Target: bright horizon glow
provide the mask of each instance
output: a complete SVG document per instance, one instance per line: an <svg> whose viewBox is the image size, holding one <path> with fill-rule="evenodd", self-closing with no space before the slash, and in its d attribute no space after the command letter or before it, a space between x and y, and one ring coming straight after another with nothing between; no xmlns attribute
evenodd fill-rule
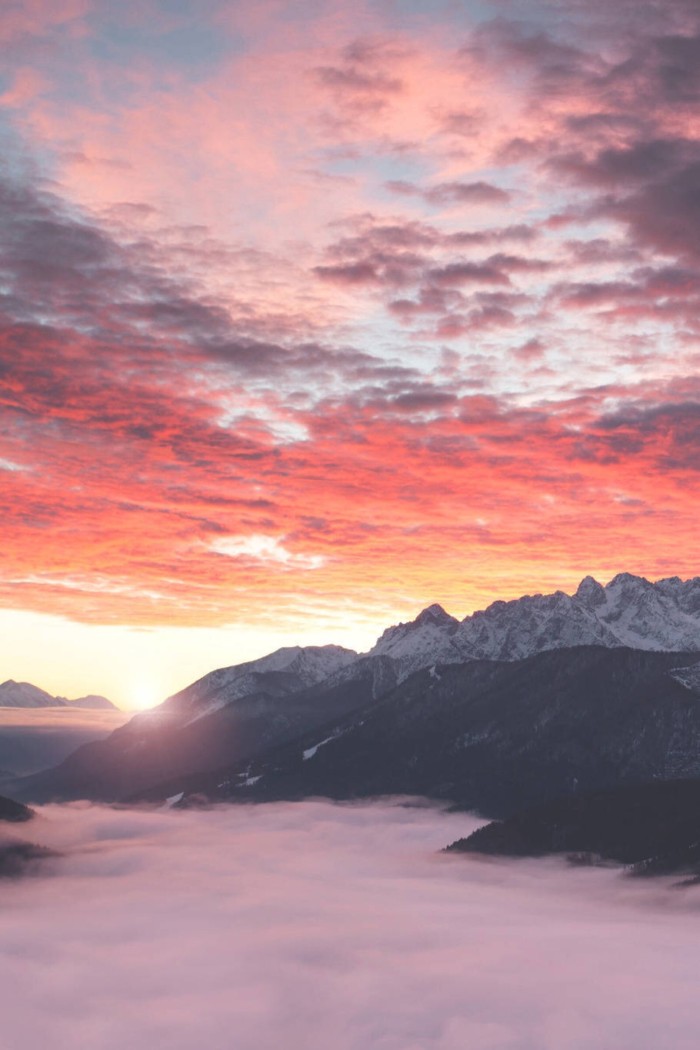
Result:
<svg viewBox="0 0 700 1050"><path fill-rule="evenodd" d="M646 0L640 5L563 0L378 3L194 0L190 3L33 0L0 9L0 132L4 161L0 179L0 501L4 534L0 554L1 672L64 695L101 691L126 707L146 681L160 700L213 668L255 658L283 645L335 643L366 651L383 629L437 601L459 618L496 600L574 587L585 575L697 576L700 499L700 129L700 8L686 0Z"/></svg>
<svg viewBox="0 0 700 1050"><path fill-rule="evenodd" d="M214 669L232 665L261 657L282 646L321 644L340 644L360 650L370 648L387 623L383 623L378 629L348 630L340 640L327 631L260 631L238 628L156 628L135 630L127 627L78 624L64 618L35 613L0 610L0 634L4 642L0 660L0 680L28 681L53 694L74 698L91 693L104 695L123 710L136 712L152 707ZM42 661L37 663L35 650L26 644L27 638L42 639Z"/></svg>
<svg viewBox="0 0 700 1050"><path fill-rule="evenodd" d="M53 694L73 699L90 693L104 695L124 711L134 713L151 708L213 670L260 658L281 647L335 644L363 653L371 649L385 628L413 619L433 601L426 601L419 607L410 607L374 625L350 625L333 630L248 630L234 627L210 629L177 627L140 629L75 623L63 618L33 613L0 611L0 634L6 642L6 655L0 653L0 680L28 681ZM41 637L44 648L41 674L37 674L35 652L22 647L28 637ZM462 612L442 602L445 611L461 619L499 599L494 597ZM544 594L560 589L573 594L581 580L546 588ZM519 599L524 591L503 594L499 600ZM612 574L592 574L602 584L610 582ZM50 668L50 674L42 679L44 668Z"/></svg>
<svg viewBox="0 0 700 1050"><path fill-rule="evenodd" d="M164 698L157 691L153 684L147 681L139 681L134 684L131 691L131 702L130 709L137 712L147 710L152 708L161 702Z"/></svg>

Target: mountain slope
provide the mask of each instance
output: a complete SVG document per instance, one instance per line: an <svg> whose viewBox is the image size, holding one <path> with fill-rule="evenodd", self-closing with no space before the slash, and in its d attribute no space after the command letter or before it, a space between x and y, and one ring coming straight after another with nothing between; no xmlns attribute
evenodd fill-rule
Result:
<svg viewBox="0 0 700 1050"><path fill-rule="evenodd" d="M638 874L699 873L700 869L700 780L681 779L629 785L610 791L561 799L551 804L520 813L503 822L492 822L448 847L449 851L508 856L539 856L561 853L598 857L634 866Z"/></svg>
<svg viewBox="0 0 700 1050"><path fill-rule="evenodd" d="M104 696L92 694L91 694L71 700L64 700L65 706L75 709L98 710L119 710L115 704Z"/></svg>
<svg viewBox="0 0 700 1050"><path fill-rule="evenodd" d="M675 679L670 672L698 662L697 654L669 654L597 647L548 651L518 662L474 662L419 671L378 701L262 756L244 769L231 767L214 778L194 779L187 787L221 797L267 800L323 795L336 798L364 797L381 794L420 794L448 800L491 816L501 816L565 795L651 779L700 776L700 696Z"/></svg>
<svg viewBox="0 0 700 1050"><path fill-rule="evenodd" d="M141 713L104 740L82 746L56 768L12 783L12 790L18 797L35 801L84 797L112 801L141 791L155 783L253 756L322 723L364 704L397 681L390 660L359 660L353 652L335 646L282 649L260 660L215 671L148 712Z"/></svg>
<svg viewBox="0 0 700 1050"><path fill-rule="evenodd" d="M7 822L26 822L34 817L33 811L26 806L14 800L0 795L0 821Z"/></svg>
<svg viewBox="0 0 700 1050"><path fill-rule="evenodd" d="M339 646L284 647L256 660L215 670L169 698L155 710L187 723L208 715L235 702L260 691L261 676L281 673L294 677L290 681L290 688L299 689L313 686L354 663L358 657L355 652ZM149 711L146 716L140 716L144 722L151 716Z"/></svg>
<svg viewBox="0 0 700 1050"><path fill-rule="evenodd" d="M27 873L40 863L57 856L55 852L32 842L17 839L9 835L4 827L0 829L0 878L16 878ZM33 819L35 815L31 809L11 799L0 795L0 823L22 823Z"/></svg>
<svg viewBox="0 0 700 1050"><path fill-rule="evenodd" d="M52 706L56 706L56 698L45 691L29 683L8 680L0 685L0 707L18 707L34 708Z"/></svg>

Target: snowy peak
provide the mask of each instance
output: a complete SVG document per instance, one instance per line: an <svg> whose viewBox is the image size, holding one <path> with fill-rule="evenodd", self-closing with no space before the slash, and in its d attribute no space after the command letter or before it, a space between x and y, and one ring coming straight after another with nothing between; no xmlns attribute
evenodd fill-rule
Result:
<svg viewBox="0 0 700 1050"><path fill-rule="evenodd" d="M605 590L603 586L590 575L582 580L578 587L574 597L589 607L594 607L601 604L605 601Z"/></svg>
<svg viewBox="0 0 700 1050"><path fill-rule="evenodd" d="M150 719L138 714L132 722L156 721L163 715L173 718L198 718L259 692L274 678L276 691L282 693L315 685L357 660L357 652L335 645L283 647L261 658L213 671L171 697L158 707L146 713Z"/></svg>
<svg viewBox="0 0 700 1050"><path fill-rule="evenodd" d="M416 628L431 624L438 626L444 626L455 625L458 623L457 619L446 612L440 604L434 603L422 611L415 620L411 624L405 625L411 628Z"/></svg>
<svg viewBox="0 0 700 1050"><path fill-rule="evenodd" d="M605 602L596 609L597 618L617 637L617 644L645 650L690 651L700 649L700 579L682 581L677 578L653 583L644 578L623 573L617 575L605 588Z"/></svg>
<svg viewBox="0 0 700 1050"><path fill-rule="evenodd" d="M600 644L610 647L627 646L643 650L692 651L700 649L700 579L685 581L674 578L653 583L644 578L627 573L619 573L605 587L590 576L583 579L572 597L561 592L522 598L514 602L495 603L482 613L477 613L463 621L464 636L485 656L488 652L502 659L514 659L547 649L586 644ZM490 636L475 631L476 624L488 622L492 628Z"/></svg>
<svg viewBox="0 0 700 1050"><path fill-rule="evenodd" d="M54 696L30 683L8 680L0 685L0 707L27 708L56 707L116 709L115 705L104 697L91 695L70 701L64 697Z"/></svg>
<svg viewBox="0 0 700 1050"><path fill-rule="evenodd" d="M521 659L543 650L589 644L612 646L619 644L606 626L600 623L594 611L576 598L557 590L553 594L528 596L509 602L497 602L465 619L460 626L460 640L464 652L473 658L507 660Z"/></svg>
<svg viewBox="0 0 700 1050"><path fill-rule="evenodd" d="M0 685L0 707L33 708L52 706L56 706L56 699L43 690L27 682L17 682L10 679Z"/></svg>
<svg viewBox="0 0 700 1050"><path fill-rule="evenodd" d="M357 658L357 652L335 645L296 647L278 650L276 655L281 659L282 666L278 669L297 674L306 686L316 685L340 669L352 664Z"/></svg>
<svg viewBox="0 0 700 1050"><path fill-rule="evenodd" d="M558 590L551 594L528 595L512 601L497 601L459 622L437 605L429 606L414 621L387 629L369 654L390 656L400 664L402 679L417 669L437 663L462 662L471 659L518 660L544 650L585 645L596 645L664 651L700 651L700 577L686 581L673 577L653 583L643 577L620 572L605 587L591 576L584 577L573 596Z"/></svg>
<svg viewBox="0 0 700 1050"><path fill-rule="evenodd" d="M463 661L462 652L454 640L460 625L456 618L447 614L439 604L433 604L422 611L415 620L387 628L368 655L389 657L398 663L400 680L404 679L414 671L437 662L450 663Z"/></svg>
<svg viewBox="0 0 700 1050"><path fill-rule="evenodd" d="M399 638L403 639L421 632L422 630L435 628L453 630L457 627L459 621L454 617L450 615L438 604L434 603L426 608L412 621L402 622L385 630L374 648L373 654L379 645L385 646Z"/></svg>

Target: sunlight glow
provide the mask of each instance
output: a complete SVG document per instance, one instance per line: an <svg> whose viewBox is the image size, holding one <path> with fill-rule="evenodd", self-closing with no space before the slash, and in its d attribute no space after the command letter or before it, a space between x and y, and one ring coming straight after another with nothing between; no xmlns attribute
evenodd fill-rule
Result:
<svg viewBox="0 0 700 1050"><path fill-rule="evenodd" d="M154 684L146 680L142 680L134 684L131 689L130 698L130 707L134 710L141 711L149 709L159 703L162 698Z"/></svg>

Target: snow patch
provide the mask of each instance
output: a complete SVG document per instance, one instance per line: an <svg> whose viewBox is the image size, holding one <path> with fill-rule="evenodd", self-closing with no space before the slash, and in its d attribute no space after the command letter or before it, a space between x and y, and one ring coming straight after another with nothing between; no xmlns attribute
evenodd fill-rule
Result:
<svg viewBox="0 0 700 1050"><path fill-rule="evenodd" d="M184 797L184 791L183 791L176 794L166 798L164 805L160 808L167 809L172 808L180 802Z"/></svg>
<svg viewBox="0 0 700 1050"><path fill-rule="evenodd" d="M672 669L669 673L672 678L689 691L700 695L700 663L685 667Z"/></svg>
<svg viewBox="0 0 700 1050"><path fill-rule="evenodd" d="M339 732L333 734L311 747L303 751L302 761L306 761L314 757L319 749L333 740L339 738L343 733Z"/></svg>

